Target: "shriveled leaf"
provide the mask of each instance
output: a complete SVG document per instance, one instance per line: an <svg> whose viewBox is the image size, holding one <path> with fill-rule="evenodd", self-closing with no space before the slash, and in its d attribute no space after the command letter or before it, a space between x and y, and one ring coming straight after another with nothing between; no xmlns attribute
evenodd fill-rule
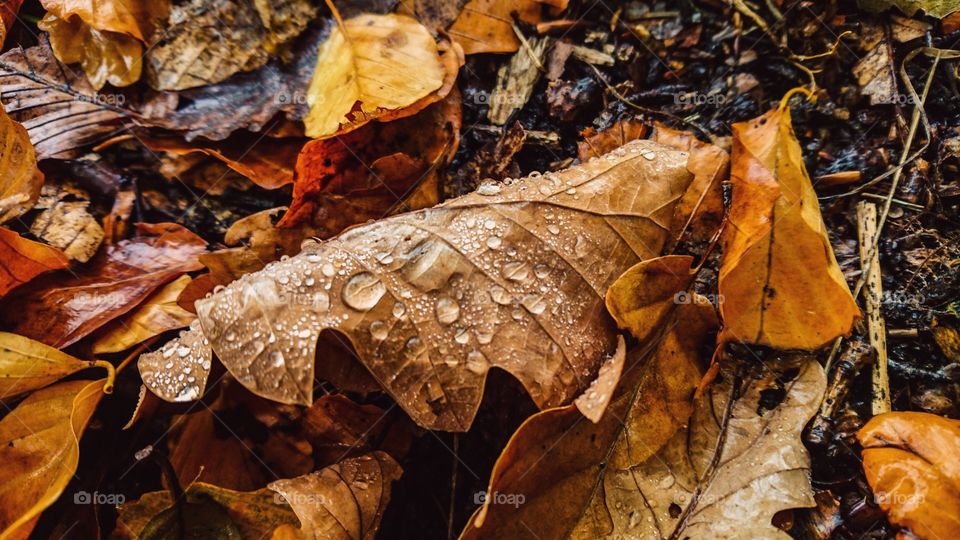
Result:
<svg viewBox="0 0 960 540"><path fill-rule="evenodd" d="M239 72L250 71L263 66L280 47L300 34L317 13L317 6L307 0L284 0L271 2L220 0L191 0L173 7L167 20L157 32L145 57L147 65L147 81L157 90L180 90L218 83Z"/></svg>
<svg viewBox="0 0 960 540"><path fill-rule="evenodd" d="M156 23L166 17L170 8L170 0L41 0L43 7L60 19L69 19L75 17L87 25L100 31L106 31L128 35L145 42L155 29Z"/></svg>
<svg viewBox="0 0 960 540"><path fill-rule="evenodd" d="M45 244L29 240L6 228L0 228L0 277L0 298L16 287L30 281L39 275L49 271L68 268L69 262L62 252Z"/></svg>
<svg viewBox="0 0 960 540"><path fill-rule="evenodd" d="M363 15L345 21L344 26L333 29L319 52L313 79L307 93L310 110L304 121L307 135L314 138L323 138L354 129L374 119L384 121L411 115L448 94L462 61L455 46L440 49L429 31L414 19L400 15Z"/></svg>
<svg viewBox="0 0 960 540"><path fill-rule="evenodd" d="M388 454L381 452L374 452L360 457L348 459L313 473L295 478L275 481L268 486L289 503L301 522L301 537L328 540L371 540L375 537L383 514L390 499L391 484L403 474L400 467Z"/></svg>
<svg viewBox="0 0 960 540"><path fill-rule="evenodd" d="M21 215L31 208L38 198L44 181L44 176L37 166L37 155L31 142L27 130L4 111L0 111L0 163L0 223L6 222ZM9 110L10 106L5 104L5 108Z"/></svg>
<svg viewBox="0 0 960 540"><path fill-rule="evenodd" d="M690 403L704 366L698 347L714 319L711 308L701 304L681 304L652 355L625 377L621 391L599 424L582 423L569 408L544 411L528 420L516 433L498 461L487 493L523 495L523 505L487 504L469 522L461 538L509 538L531 533L539 538L790 538L770 522L779 510L815 505L809 477L810 459L800 440L800 431L817 408L825 386L823 371L814 359L772 364L770 369L746 362L741 371L725 365L723 381L708 389L700 399ZM771 392L783 392L783 401L769 409L763 396ZM794 380L787 380L790 372L798 373Z"/></svg>
<svg viewBox="0 0 960 540"><path fill-rule="evenodd" d="M440 171L454 155L458 146L461 123L461 101L459 92L454 90L443 100L412 116L388 123L371 123L340 137L313 141L304 146L296 162L296 178L291 208L280 223L281 228L308 224L318 231L316 236L328 238L350 226L393 213L418 209L438 204L440 188L438 183Z"/></svg>
<svg viewBox="0 0 960 540"><path fill-rule="evenodd" d="M863 448L863 465L866 476L877 501L892 523L908 530L911 537L931 539L960 537L960 514L956 511L960 506L960 467L956 458L960 449L960 421L922 412L892 412L873 417L856 435Z"/></svg>
<svg viewBox="0 0 960 540"><path fill-rule="evenodd" d="M539 174L507 184L484 186L480 191L427 210L402 215L351 229L326 243L307 245L300 254L242 278L211 298L196 302L205 337L238 380L259 395L282 402L309 404L312 400L315 349L319 333L329 327L348 337L366 367L420 426L461 431L469 427L480 401L488 368L501 367L518 378L541 408L566 403L584 390L596 375L605 355L615 350L616 332L603 307L603 294L616 277L638 261L657 256L665 240L675 204L690 181L685 154L640 140L590 163L557 173ZM144 378L151 390L169 401L184 391L177 372L161 372L160 352L141 358L152 366L153 385ZM202 362L210 353L199 350L190 355ZM192 343L204 342L192 334Z"/></svg>
<svg viewBox="0 0 960 540"><path fill-rule="evenodd" d="M5 299L5 318L14 325L14 332L59 348L72 344L105 324L130 311L160 287L184 273L201 269L197 256L205 251L206 243L187 229L175 224L140 224L138 229L142 236L110 245L78 273L67 276L54 274L35 280L20 292Z"/></svg>
<svg viewBox="0 0 960 540"><path fill-rule="evenodd" d="M849 332L860 313L837 262L820 211L818 200L804 165L800 146L793 132L789 107L781 106L752 121L733 124L732 203L728 216L729 222L723 234L723 256L719 276L720 311L724 324L720 341L742 341L783 349L816 349Z"/></svg>
<svg viewBox="0 0 960 540"><path fill-rule="evenodd" d="M915 15L918 11L922 10L928 15L941 19L952 13L957 12L960 8L960 1L956 0L858 0L858 4L863 8L875 12L880 12L892 7L896 7L904 13L910 16Z"/></svg>
<svg viewBox="0 0 960 540"><path fill-rule="evenodd" d="M21 394L44 387L55 381L84 369L95 367L96 363L92 361L84 361L26 337L0 331L0 400Z"/></svg>
<svg viewBox="0 0 960 540"><path fill-rule="evenodd" d="M280 526L297 526L298 519L290 507L277 499L277 494L266 488L248 492L236 491L196 481L185 490L185 499L182 504L183 531L180 526L170 491L147 492L138 501L125 503L118 508L119 516L111 538L138 540L158 540L162 538L232 538L257 539L270 538L270 534Z"/></svg>
<svg viewBox="0 0 960 540"><path fill-rule="evenodd" d="M693 257L682 255L669 255L643 261L630 268L611 285L606 294L606 306L619 328L627 330L638 340L645 341L664 323L665 319L678 305L692 302L695 297L685 292L693 278L691 271Z"/></svg>
<svg viewBox="0 0 960 540"><path fill-rule="evenodd" d="M608 129L596 132L591 128L587 128L582 134L584 139L577 143L579 160L586 161L592 157L598 157L631 141L645 137L649 130L649 126L640 119L628 118L617 122Z"/></svg>
<svg viewBox="0 0 960 540"><path fill-rule="evenodd" d="M342 394L322 396L305 410L299 423L302 437L311 444L318 466L332 465L345 457L353 457L375 449L387 451L391 456L401 459L406 452L414 435L415 429L409 419L399 411L392 413L373 405L358 405Z"/></svg>
<svg viewBox="0 0 960 540"><path fill-rule="evenodd" d="M448 31L463 47L465 54L490 53L505 53L516 52L521 44L512 27L513 22L512 13L516 12L519 19L527 24L533 24L541 21L542 3L535 0L469 0Z"/></svg>
<svg viewBox="0 0 960 540"><path fill-rule="evenodd" d="M0 469L0 538L27 538L40 513L56 501L74 476L79 460L79 440L102 396L106 380L63 382L34 392L0 421L0 463L4 464Z"/></svg>
<svg viewBox="0 0 960 540"><path fill-rule="evenodd" d="M105 236L103 228L89 212L90 198L88 193L70 184L45 184L36 206L41 211L30 226L31 233L63 251L64 255L70 260L86 263L95 255Z"/></svg>
<svg viewBox="0 0 960 540"><path fill-rule="evenodd" d="M35 148L38 159L54 158L69 159L79 155L83 147L103 139L120 129L128 114L117 107L114 99L96 93L84 75L60 63L55 57L48 40L42 36L39 44L26 50L19 48L12 49L0 56L0 93L4 107L13 119L24 125Z"/></svg>
<svg viewBox="0 0 960 540"><path fill-rule="evenodd" d="M729 177L730 157L728 152L717 146L699 140L691 133L674 130L657 123L652 139L661 144L681 150L689 152L688 168L694 175L693 181L677 206L674 221L674 238L676 239L685 234L695 240L706 240L711 238L719 228L724 214L724 208L721 183Z"/></svg>
<svg viewBox="0 0 960 540"><path fill-rule="evenodd" d="M93 345L93 353L98 354L124 351L155 336L170 330L187 327L195 317L193 313L186 311L177 304L178 297L191 280L190 276L181 276L157 291L133 311L110 325L96 340Z"/></svg>
<svg viewBox="0 0 960 540"><path fill-rule="evenodd" d="M58 60L67 64L79 63L93 89L100 90L108 83L116 87L128 86L138 81L142 72L142 62L143 44L135 38L124 34L99 31L76 17L65 19L59 17L49 12L38 24L39 29L47 32L50 44Z"/></svg>

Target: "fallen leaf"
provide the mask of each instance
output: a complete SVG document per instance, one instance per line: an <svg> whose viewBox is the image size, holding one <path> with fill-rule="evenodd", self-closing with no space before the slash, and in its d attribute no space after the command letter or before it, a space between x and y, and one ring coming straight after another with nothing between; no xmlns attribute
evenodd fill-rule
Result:
<svg viewBox="0 0 960 540"><path fill-rule="evenodd" d="M0 298L18 286L28 282L39 275L52 270L64 269L69 266L69 262L62 252L45 244L29 240L8 229L0 227L0 273Z"/></svg>
<svg viewBox="0 0 960 540"><path fill-rule="evenodd" d="M103 228L89 212L90 197L88 193L70 183L61 184L45 184L35 208L42 210L32 223L30 229L31 233L55 247L60 249L69 260L85 263L91 259L98 250L105 236Z"/></svg>
<svg viewBox="0 0 960 540"><path fill-rule="evenodd" d="M23 289L30 289L6 298L6 318L13 324L14 332L58 348L66 347L120 316L130 311L160 287L184 273L201 269L197 256L205 251L206 242L181 226L174 224L139 224L138 230L142 236L110 245L79 272L69 277L53 274L35 280Z"/></svg>
<svg viewBox="0 0 960 540"><path fill-rule="evenodd" d="M448 31L462 46L465 54L492 53L511 53L519 50L520 42L513 29L513 19L512 15L515 11L519 19L525 23L534 24L541 22L542 3L534 0L469 0Z"/></svg>
<svg viewBox="0 0 960 540"><path fill-rule="evenodd" d="M439 174L458 148L461 123L461 101L459 92L454 90L445 99L410 117L387 123L372 123L339 137L312 141L304 146L297 159L293 200L289 211L278 224L285 228L307 224L317 230L315 235L324 238L335 235L347 227L396 212L414 210L439 203Z"/></svg>
<svg viewBox="0 0 960 540"><path fill-rule="evenodd" d="M41 36L39 45L27 49L13 48L0 56L0 93L4 107L12 119L23 123L35 148L38 159L69 159L82 154L81 149L105 138L120 129L128 114L118 107L116 96L100 95L91 86L84 75L61 63L55 57L47 38Z"/></svg>
<svg viewBox="0 0 960 540"><path fill-rule="evenodd" d="M678 240L688 231L689 238L696 240L708 240L719 230L724 214L722 183L729 177L730 157L728 153L718 146L700 141L691 133L674 130L658 123L653 133L652 140L670 147L689 152L687 167L694 175L694 179L675 209L673 239Z"/></svg>
<svg viewBox="0 0 960 540"><path fill-rule="evenodd" d="M360 405L341 394L322 396L305 410L300 421L300 432L304 439L310 442L319 465L324 466L339 462L345 457L351 457L377 449L386 451L399 459L405 454L413 438L413 425L402 413L395 415L374 405Z"/></svg>
<svg viewBox="0 0 960 540"><path fill-rule="evenodd" d="M192 281L190 277L184 275L169 283L154 293L132 312L110 324L103 333L98 335L92 347L94 355L124 351L153 337L171 330L187 327L196 316L177 305L177 299L186 286Z"/></svg>
<svg viewBox="0 0 960 540"><path fill-rule="evenodd" d="M170 8L170 0L152 0L142 1L120 0L97 1L91 0L42 0L43 7L49 12L38 24L40 29L48 32L51 45L58 59L67 64L80 63L92 86L99 91L107 82L117 87L127 86L139 80L142 69L143 44L154 31L155 22L166 18Z"/></svg>
<svg viewBox="0 0 960 540"><path fill-rule="evenodd" d="M64 382L36 391L0 420L0 462L5 463L0 472L0 538L26 538L35 524L37 516L56 501L73 478L79 461L79 440L102 396L106 379L92 382L80 380Z"/></svg>
<svg viewBox="0 0 960 540"><path fill-rule="evenodd" d="M446 28L456 20L468 0L400 0L396 13L415 18L429 30L434 31Z"/></svg>
<svg viewBox="0 0 960 540"><path fill-rule="evenodd" d="M388 455L382 452L374 452L363 456L344 460L314 473L295 478L275 481L268 486L289 503L301 522L301 537L329 540L371 540L375 537L384 511L389 502L391 484L403 474L400 466Z"/></svg>
<svg viewBox="0 0 960 540"><path fill-rule="evenodd" d="M625 376L620 391L599 424L584 423L570 407L544 411L527 420L514 436L498 460L486 493L522 495L521 505L485 503L464 530L461 538L508 538L531 534L541 538L606 538L611 537L662 538L790 538L770 522L780 509L815 506L810 481L810 459L800 440L800 430L817 409L825 384L822 368L809 356L800 363L771 364L773 370L754 364L742 373L726 365L723 380L691 403L704 366L699 348L715 320L711 307L696 303L679 305L673 319L649 358L628 361L634 372ZM771 391L783 391L784 400L768 411L761 406L763 396ZM795 379L781 383L790 371L798 372Z"/></svg>
<svg viewBox="0 0 960 540"><path fill-rule="evenodd" d="M859 6L867 10L875 12L879 12L892 7L896 7L909 16L915 15L917 11L922 10L928 15L941 19L954 12L960 10L960 3L956 0L858 0Z"/></svg>
<svg viewBox="0 0 960 540"><path fill-rule="evenodd" d="M890 412L873 417L858 433L857 437L863 448L863 468L875 498L892 523L906 529L897 538L945 539L960 537L960 513L954 510L960 508L960 470L956 458L960 449L960 421L920 412Z"/></svg>
<svg viewBox="0 0 960 540"><path fill-rule="evenodd" d="M206 339L234 376L254 393L279 402L308 404L312 402L315 348L320 332L329 327L347 336L367 368L418 425L435 429L466 430L480 402L485 376L490 367L501 367L518 378L540 407L560 405L579 395L596 375L605 355L614 352L617 335L603 307L603 294L616 277L638 261L657 256L667 236L674 205L690 181L682 153L639 140L593 162L557 173L538 174L506 184L481 186L479 191L433 208L357 227L323 244L307 244L299 255L249 275L196 304ZM185 390L175 371L160 369L162 355L183 345L172 341L164 350L141 357L141 375L151 391L172 402ZM192 368L207 362L210 352L196 346ZM192 345L205 340L188 332Z"/></svg>
<svg viewBox="0 0 960 540"><path fill-rule="evenodd" d="M883 28L878 25L865 25L865 33L875 35L875 37L864 36L864 40L869 42L862 45L866 53L851 70L856 78L861 90L861 94L868 96L871 105L896 103L898 96L896 78L893 69L893 61L889 44L885 37Z"/></svg>
<svg viewBox="0 0 960 540"><path fill-rule="evenodd" d="M805 167L800 146L793 132L789 107L781 106L752 121L733 124L733 148L731 176L732 202L722 239L723 253L719 275L720 311L724 324L719 340L749 342L781 349L816 349L850 332L860 313L837 262L821 215L818 201Z"/></svg>
<svg viewBox="0 0 960 540"><path fill-rule="evenodd" d="M609 128L596 133L592 128L588 128L581 134L583 139L577 143L579 160L583 163L593 157L598 157L631 141L645 137L649 130L649 126L641 120L632 118L619 121Z"/></svg>
<svg viewBox="0 0 960 540"><path fill-rule="evenodd" d="M60 379L84 369L106 366L102 363L81 360L46 345L19 335L4 332L0 332L0 400L2 400L44 387Z"/></svg>
<svg viewBox="0 0 960 540"><path fill-rule="evenodd" d="M183 4L174 5L166 22L158 31L145 56L147 67L147 80L152 87L159 90L180 90L218 83L237 73L256 69L264 65L282 46L302 33L317 13L317 6L306 0L283 0L275 2L218 0L191 0Z"/></svg>
<svg viewBox="0 0 960 540"><path fill-rule="evenodd" d="M228 538L261 539L269 538L273 531L282 526L297 526L298 519L290 507L277 500L277 494L266 488L248 492L236 491L197 481L185 489L181 509L184 530L178 530L180 522L169 491L148 492L137 501L123 504L118 508L119 517L111 538L137 540L158 540L168 538Z"/></svg>
<svg viewBox="0 0 960 540"><path fill-rule="evenodd" d="M334 28L320 49L313 78L306 97L311 109L304 120L307 136L314 138L323 138L355 129L372 120L387 121L415 114L431 103L443 98L451 89L463 59L457 46L444 42L442 48L438 46L430 32L414 19L396 14L382 15L363 15L345 21L343 27Z"/></svg>
<svg viewBox="0 0 960 540"><path fill-rule="evenodd" d="M17 14L24 0L5 0L0 3L0 20L2 20L4 30L2 35L5 39L6 34L11 30L17 19ZM0 45L3 44L4 39L0 39Z"/></svg>
<svg viewBox="0 0 960 540"><path fill-rule="evenodd" d="M23 214L33 206L39 196L44 180L44 176L37 166L37 156L26 129L12 118L5 111L0 111L0 171L2 178L0 182L0 223L6 222Z"/></svg>
<svg viewBox="0 0 960 540"><path fill-rule="evenodd" d="M666 318L678 305L692 302L694 296L686 292L694 276L691 271L692 257L684 255L669 255L641 261L622 274L608 289L605 298L607 308L619 328L627 330L638 340L645 341L663 324Z"/></svg>

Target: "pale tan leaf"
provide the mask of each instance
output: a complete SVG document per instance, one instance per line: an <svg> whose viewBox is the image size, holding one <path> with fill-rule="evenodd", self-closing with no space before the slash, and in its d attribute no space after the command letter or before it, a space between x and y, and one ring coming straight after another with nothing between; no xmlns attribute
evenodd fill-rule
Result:
<svg viewBox="0 0 960 540"><path fill-rule="evenodd" d="M0 469L0 538L26 538L40 513L56 501L74 476L79 460L79 440L103 394L106 379L91 382L81 380L60 383L37 391L28 397L0 421L0 463L4 464Z"/></svg>
<svg viewBox="0 0 960 540"><path fill-rule="evenodd" d="M70 184L53 185L48 183L43 188L36 206L42 210L30 226L31 233L57 248L61 249L68 259L84 263L89 261L97 251L103 241L105 233L98 221L89 213L90 197L86 192Z"/></svg>
<svg viewBox="0 0 960 540"><path fill-rule="evenodd" d="M666 149L649 141L636 141L603 157L558 173L538 174L506 184L484 184L479 191L432 208L354 228L325 243L308 243L300 254L243 277L216 295L196 303L204 336L188 333L183 356L195 359L191 366L208 361L211 346L238 380L259 395L282 402L309 404L312 400L316 343L323 329L334 328L348 338L369 371L419 425L438 429L467 430L479 405L488 369L499 366L517 377L540 407L563 405L582 393L597 375L604 358L616 349L617 333L603 306L607 287L632 264L658 255L667 237L674 206L690 182L685 153ZM200 392L186 389L170 361L183 344L174 341L164 351L142 356L140 369L149 388L166 400Z"/></svg>
<svg viewBox="0 0 960 540"><path fill-rule="evenodd" d="M96 362L81 360L42 343L15 334L0 332L0 400L41 388L55 381L84 369L95 367Z"/></svg>
<svg viewBox="0 0 960 540"><path fill-rule="evenodd" d="M348 459L313 473L295 478L276 481L267 486L282 496L291 506L301 521L301 538L327 540L372 540L375 536L384 511L389 501L391 484L403 474L400 467L388 454L377 451L360 457Z"/></svg>

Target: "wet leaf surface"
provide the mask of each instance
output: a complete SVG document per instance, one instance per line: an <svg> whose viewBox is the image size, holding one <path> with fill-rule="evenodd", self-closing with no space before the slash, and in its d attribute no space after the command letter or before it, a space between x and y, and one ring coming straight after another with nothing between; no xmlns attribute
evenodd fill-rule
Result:
<svg viewBox="0 0 960 540"><path fill-rule="evenodd" d="M6 228L0 228L0 298L18 286L28 282L39 275L50 271L68 268L69 262L62 252L45 244L29 240Z"/></svg>

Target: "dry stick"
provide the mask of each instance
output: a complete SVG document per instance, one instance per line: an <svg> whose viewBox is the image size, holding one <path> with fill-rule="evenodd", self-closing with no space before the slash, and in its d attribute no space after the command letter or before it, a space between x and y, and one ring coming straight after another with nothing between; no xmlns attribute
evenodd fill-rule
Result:
<svg viewBox="0 0 960 540"><path fill-rule="evenodd" d="M887 355L885 323L881 313L882 286L880 272L878 251L876 250L877 212L875 203L860 201L857 207L857 214L860 248L861 265L866 285L864 296L870 342L877 354L872 373L872 392L871 409L874 416L891 411L889 384L887 369Z"/></svg>

